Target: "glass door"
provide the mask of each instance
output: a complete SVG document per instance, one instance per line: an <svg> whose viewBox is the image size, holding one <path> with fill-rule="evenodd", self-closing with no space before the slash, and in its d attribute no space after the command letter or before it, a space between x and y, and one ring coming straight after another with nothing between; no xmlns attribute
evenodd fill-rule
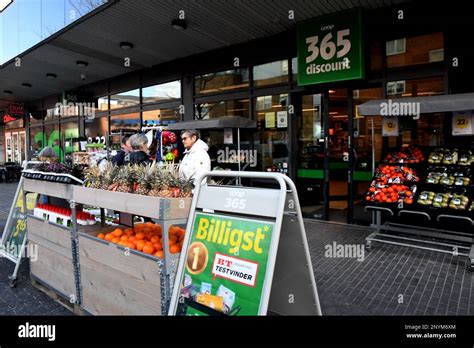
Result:
<svg viewBox="0 0 474 348"><path fill-rule="evenodd" d="M5 134L6 150L6 162L12 162L13 160L12 141L12 135L11 133L7 133Z"/></svg>
<svg viewBox="0 0 474 348"><path fill-rule="evenodd" d="M19 143L19 134L17 133L12 133L12 161L18 163L20 158Z"/></svg>
<svg viewBox="0 0 474 348"><path fill-rule="evenodd" d="M328 90L329 99L328 111L328 141L329 155L328 159L329 183L329 220L340 222L348 222L348 216L349 169L350 153L349 126L348 107L348 89L342 89Z"/></svg>
<svg viewBox="0 0 474 348"><path fill-rule="evenodd" d="M323 104L323 94L313 94L301 95L299 94L292 96L292 103L295 107L297 124L296 127L297 151L296 172L296 184L302 211L303 217L307 218L325 220L327 219L327 204L325 176L325 145L323 112L322 108Z"/></svg>

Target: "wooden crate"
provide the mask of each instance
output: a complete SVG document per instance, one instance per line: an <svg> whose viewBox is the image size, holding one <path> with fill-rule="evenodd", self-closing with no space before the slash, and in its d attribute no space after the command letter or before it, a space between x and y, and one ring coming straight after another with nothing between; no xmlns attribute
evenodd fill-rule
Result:
<svg viewBox="0 0 474 348"><path fill-rule="evenodd" d="M187 219L189 214L192 198L164 198L125 193L89 188L78 186L73 186L73 198L76 203L83 204L116 210L121 212L158 219Z"/></svg>
<svg viewBox="0 0 474 348"><path fill-rule="evenodd" d="M131 250L127 254L124 248L112 243L96 238L97 231L93 232L79 231L79 256L82 292L82 303L84 310L93 315L162 315L161 305L162 291L162 276L157 258Z"/></svg>
<svg viewBox="0 0 474 348"><path fill-rule="evenodd" d="M24 178L24 190L28 192L33 192L48 196L54 197L61 198L68 200L72 199L73 185L64 184L45 181L40 180L36 180Z"/></svg>
<svg viewBox="0 0 474 348"><path fill-rule="evenodd" d="M60 296L68 300L73 296L77 299L73 258L72 256L71 233L69 229L50 223L29 215L27 219L28 242L31 246L35 246L38 251L38 259L35 261L30 259L30 272L33 278L43 283Z"/></svg>

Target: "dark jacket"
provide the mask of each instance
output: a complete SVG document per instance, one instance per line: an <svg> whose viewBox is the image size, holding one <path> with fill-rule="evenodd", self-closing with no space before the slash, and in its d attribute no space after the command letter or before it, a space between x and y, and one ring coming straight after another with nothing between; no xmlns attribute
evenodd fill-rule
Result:
<svg viewBox="0 0 474 348"><path fill-rule="evenodd" d="M130 153L130 158L128 163L133 164L139 164L148 165L152 164L152 162L149 157L145 152L141 151L137 151ZM127 164L127 162L124 163Z"/></svg>
<svg viewBox="0 0 474 348"><path fill-rule="evenodd" d="M119 166L124 165L128 160L127 156L131 154L127 152L122 149L112 158L112 164Z"/></svg>

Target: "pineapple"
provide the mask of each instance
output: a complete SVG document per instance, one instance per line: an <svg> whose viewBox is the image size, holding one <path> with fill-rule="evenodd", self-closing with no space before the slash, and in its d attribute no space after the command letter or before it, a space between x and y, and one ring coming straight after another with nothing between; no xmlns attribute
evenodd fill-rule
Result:
<svg viewBox="0 0 474 348"><path fill-rule="evenodd" d="M97 166L91 166L84 171L84 176L86 181L90 182L90 183L89 187L97 189L101 187L102 183L101 182L101 177L100 168Z"/></svg>
<svg viewBox="0 0 474 348"><path fill-rule="evenodd" d="M151 188L149 192L148 193L149 196L153 196L156 197L160 196L160 192L163 187L165 182L162 171L155 168L150 176L150 184Z"/></svg>
<svg viewBox="0 0 474 348"><path fill-rule="evenodd" d="M134 193L142 195L147 195L149 191L150 181L153 174L153 166L134 165L133 170L133 174L135 183L134 186Z"/></svg>
<svg viewBox="0 0 474 348"><path fill-rule="evenodd" d="M193 196L193 192L194 186L191 180L180 179L180 196L184 198L190 198Z"/></svg>
<svg viewBox="0 0 474 348"><path fill-rule="evenodd" d="M121 166L119 170L115 179L117 186L116 191L119 192L128 193L132 192L133 181L133 177L130 165L123 165L125 166Z"/></svg>
<svg viewBox="0 0 474 348"><path fill-rule="evenodd" d="M97 188L99 188L105 190L115 190L116 186L117 186L115 182L116 177L119 171L119 167L114 165L110 162L108 162L105 166L101 174L101 186Z"/></svg>

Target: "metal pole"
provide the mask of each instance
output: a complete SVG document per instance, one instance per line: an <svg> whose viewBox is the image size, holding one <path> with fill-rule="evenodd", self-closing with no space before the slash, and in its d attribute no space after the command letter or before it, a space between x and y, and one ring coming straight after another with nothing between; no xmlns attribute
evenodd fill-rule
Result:
<svg viewBox="0 0 474 348"><path fill-rule="evenodd" d="M237 155L238 157L238 170L240 173L241 169L240 156L241 156L240 145L240 128L237 128L237 135L238 145L237 143L238 151ZM241 186L241 179L242 178L238 177L236 182L237 184L237 186Z"/></svg>

